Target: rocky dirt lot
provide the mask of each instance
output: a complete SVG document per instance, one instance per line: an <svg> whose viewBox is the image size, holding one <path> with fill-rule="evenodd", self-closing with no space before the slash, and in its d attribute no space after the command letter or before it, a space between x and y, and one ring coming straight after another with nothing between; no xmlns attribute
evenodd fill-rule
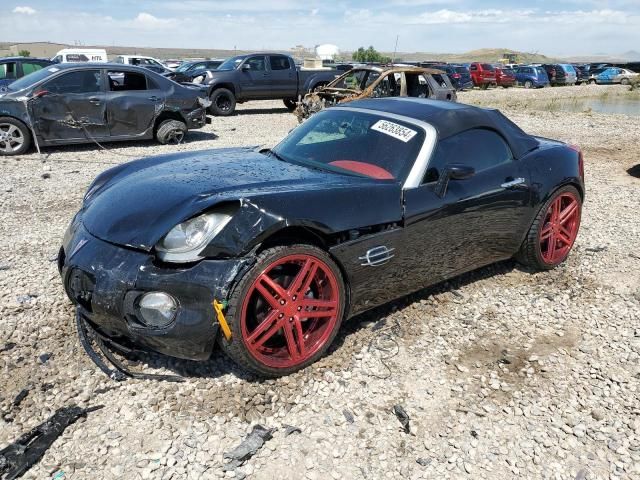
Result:
<svg viewBox="0 0 640 480"><path fill-rule="evenodd" d="M461 93L460 101L498 106L528 132L581 145L585 153L588 191L578 241L567 263L551 272L533 273L510 261L486 268L407 297L348 322L328 356L302 372L279 380L262 381L246 375L218 352L206 363L159 359L160 364L187 377L183 384L132 380L116 384L98 371L77 342L72 306L64 294L54 261L63 233L92 178L110 165L153 154L240 145L273 145L297 123L279 102L245 103L232 118L219 118L179 146L158 146L151 142L107 145L107 152L92 146L53 148L18 159L0 159L0 372L0 449L58 409L71 404L104 406L68 428L24 479L151 478L155 479L240 478L264 479L391 478L542 478L565 479L640 478L640 181L625 172L640 161L640 117L523 110L521 101L558 95L625 94L624 87L565 87L538 91L496 90ZM242 466L225 472L223 454L238 445L256 422L276 429L272 440ZM399 403L410 416L410 434L403 432L392 410ZM23 388L29 392L17 407L11 404ZM286 425L297 426L301 432L287 435Z"/></svg>

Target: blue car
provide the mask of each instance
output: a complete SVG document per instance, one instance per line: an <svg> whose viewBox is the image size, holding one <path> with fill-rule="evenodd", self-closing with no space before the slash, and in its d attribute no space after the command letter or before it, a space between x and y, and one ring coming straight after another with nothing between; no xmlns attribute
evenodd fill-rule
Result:
<svg viewBox="0 0 640 480"><path fill-rule="evenodd" d="M0 89L7 86L11 83L20 78L41 69L54 63L47 59L41 58L19 57L7 57L5 58L0 58Z"/></svg>
<svg viewBox="0 0 640 480"><path fill-rule="evenodd" d="M627 69L616 67L608 67L601 72L594 76L595 83L600 84L619 84L628 85L631 78L638 77L639 74Z"/></svg>
<svg viewBox="0 0 640 480"><path fill-rule="evenodd" d="M473 84L468 67L460 65L440 64L429 66L433 68L445 71L450 79L453 86L457 90L473 89Z"/></svg>
<svg viewBox="0 0 640 480"><path fill-rule="evenodd" d="M516 84L528 88L537 88L546 87L550 85L548 76L544 68L540 66L521 66L513 69L516 79Z"/></svg>

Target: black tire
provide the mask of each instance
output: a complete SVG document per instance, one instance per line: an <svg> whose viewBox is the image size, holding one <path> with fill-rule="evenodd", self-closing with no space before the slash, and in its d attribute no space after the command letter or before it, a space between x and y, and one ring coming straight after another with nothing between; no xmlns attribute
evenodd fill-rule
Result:
<svg viewBox="0 0 640 480"><path fill-rule="evenodd" d="M295 99L284 99L283 102L286 108L291 112L292 112L296 109L297 105L297 103Z"/></svg>
<svg viewBox="0 0 640 480"><path fill-rule="evenodd" d="M210 98L212 102L211 106L209 107L210 113L216 116L230 116L235 112L236 100L234 93L226 88L218 88L212 92Z"/></svg>
<svg viewBox="0 0 640 480"><path fill-rule="evenodd" d="M168 119L161 122L156 131L156 140L162 144L177 144L182 143L187 132L187 127L185 123L181 121L170 119Z"/></svg>
<svg viewBox="0 0 640 480"><path fill-rule="evenodd" d="M524 87L527 89L531 89L533 87L533 83L529 80L527 80L526 82L525 80Z"/></svg>
<svg viewBox="0 0 640 480"><path fill-rule="evenodd" d="M565 261L566 257L557 263L548 263L543 260L540 247L539 234L547 212L551 204L556 198L564 193L570 193L577 199L580 213L582 209L582 199L580 194L576 188L572 186L566 186L560 188L553 193L547 201L543 204L535 218L519 251L514 258L522 264L537 270L549 270L554 268ZM569 255L571 250L566 254Z"/></svg>
<svg viewBox="0 0 640 480"><path fill-rule="evenodd" d="M31 130L21 121L11 117L0 117L0 156L11 156L24 154L30 148L32 140Z"/></svg>
<svg viewBox="0 0 640 480"><path fill-rule="evenodd" d="M487 83L485 83L480 86L480 88L483 90L487 90L489 88L489 84Z"/></svg>
<svg viewBox="0 0 640 480"><path fill-rule="evenodd" d="M225 317L231 331L231 339L227 340L221 333L218 338L218 342L222 350L232 359L244 368L262 377L274 378L290 374L302 369L313 363L323 356L334 340L340 328L345 310L345 302L346 296L344 283L340 270L328 254L323 250L317 247L305 244L270 247L259 254L254 265L235 286L229 298ZM339 301L337 320L330 335L323 346L311 357L303 363L287 368L274 368L259 361L252 355L243 341L241 329L241 319L243 303L246 295L250 294L251 288L254 282L263 271L271 264L284 257L298 254L314 256L324 262L331 270L337 280Z"/></svg>
<svg viewBox="0 0 640 480"><path fill-rule="evenodd" d="M630 84L630 80L628 78L624 78L622 79L621 80L621 85L628 85Z"/></svg>

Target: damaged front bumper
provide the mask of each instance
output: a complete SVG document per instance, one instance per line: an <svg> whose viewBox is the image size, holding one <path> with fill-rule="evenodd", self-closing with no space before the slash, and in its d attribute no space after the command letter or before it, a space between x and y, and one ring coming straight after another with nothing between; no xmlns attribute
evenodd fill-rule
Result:
<svg viewBox="0 0 640 480"><path fill-rule="evenodd" d="M66 293L84 317L102 334L115 340L126 339L134 344L174 357L193 360L206 360L211 354L219 328L213 305L214 299L221 302L227 299L231 288L252 263L252 258L244 258L220 260L203 260L188 266L170 266L159 264L151 253L114 245L93 236L82 225L81 218L78 214L67 231L59 254L58 265ZM174 318L169 325L161 328L148 327L141 319L138 302L145 293L159 291L169 294L176 300L177 306Z"/></svg>
<svg viewBox="0 0 640 480"><path fill-rule="evenodd" d="M186 114L187 126L189 130L202 128L207 124L211 123L211 119L207 115L207 107L205 106L200 107ZM202 105L202 101L198 103Z"/></svg>

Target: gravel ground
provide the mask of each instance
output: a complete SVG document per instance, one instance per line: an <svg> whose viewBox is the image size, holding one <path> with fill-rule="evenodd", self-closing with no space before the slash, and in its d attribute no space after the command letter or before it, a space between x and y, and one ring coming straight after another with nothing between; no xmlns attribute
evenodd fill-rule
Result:
<svg viewBox="0 0 640 480"><path fill-rule="evenodd" d="M106 406L66 430L25 478L121 478L188 479L225 477L265 479L390 478L541 478L567 479L640 478L640 215L638 208L639 180L628 175L625 170L640 162L640 117L534 111L521 107L528 100L546 100L555 96L626 95L624 87L568 87L532 91L516 89L461 93L460 101L498 106L528 132L582 145L585 155L588 190L579 238L567 263L551 272L532 273L509 260L417 293L347 323L328 356L299 374L265 382L248 376L217 352L207 363L159 359L154 361L187 377L181 384L146 381L111 382L97 370L79 346L73 323L73 309L63 292L54 261L61 237L92 178L110 165L153 154L237 145L273 144L297 124L279 102L247 103L232 118L218 118L178 148L145 143L109 144L106 153L92 146L55 148L16 159L2 159L0 193L0 369L3 377L0 386L0 448L49 416L57 408L71 404ZM232 450L256 423L277 428L272 439L242 467L223 472L223 453ZM410 417L410 434L403 432L391 409L400 403ZM11 407L15 396L26 387L30 392L18 407ZM284 425L299 426L301 433L286 434Z"/></svg>

